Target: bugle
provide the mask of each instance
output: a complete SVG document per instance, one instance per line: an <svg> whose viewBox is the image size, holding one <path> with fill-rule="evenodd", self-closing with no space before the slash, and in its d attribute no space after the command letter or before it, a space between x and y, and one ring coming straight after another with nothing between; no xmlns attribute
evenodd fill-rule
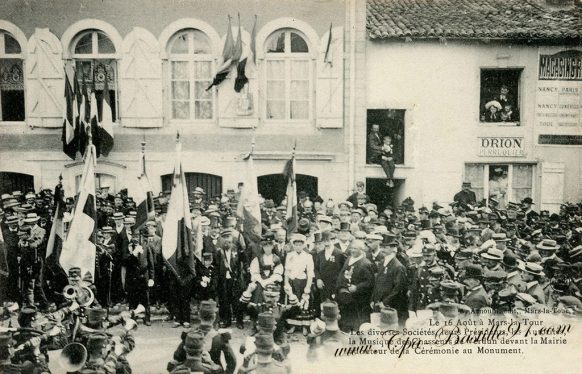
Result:
<svg viewBox="0 0 582 374"><path fill-rule="evenodd" d="M87 350L82 344L74 342L67 345L63 348L59 356L59 362L61 366L67 372L76 372L82 368L85 364L87 359Z"/></svg>
<svg viewBox="0 0 582 374"><path fill-rule="evenodd" d="M87 307L91 305L95 299L94 293L89 287L85 286L80 286L66 285L63 290L63 296L67 299L71 301L76 301L80 306Z"/></svg>

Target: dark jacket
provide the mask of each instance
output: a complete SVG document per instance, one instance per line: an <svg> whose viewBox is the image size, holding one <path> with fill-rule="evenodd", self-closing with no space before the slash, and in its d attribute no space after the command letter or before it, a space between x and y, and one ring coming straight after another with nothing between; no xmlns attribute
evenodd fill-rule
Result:
<svg viewBox="0 0 582 374"><path fill-rule="evenodd" d="M374 277L373 266L369 260L364 257L351 265L349 265L349 260L346 260L340 272L337 282L337 289L344 288L348 288L349 284L356 286L356 291L352 293L352 300L353 304L369 305L370 300L374 286ZM351 272L351 282L345 276Z"/></svg>
<svg viewBox="0 0 582 374"><path fill-rule="evenodd" d="M375 286L372 295L371 302L382 302L386 307L390 307L396 309L400 318L404 318L408 316L407 277L406 269L395 257L390 260L386 266L382 263L376 276Z"/></svg>

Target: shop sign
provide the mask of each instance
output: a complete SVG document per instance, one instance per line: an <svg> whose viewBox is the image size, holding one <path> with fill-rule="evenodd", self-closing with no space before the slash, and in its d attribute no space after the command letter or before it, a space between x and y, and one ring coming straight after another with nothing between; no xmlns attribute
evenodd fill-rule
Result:
<svg viewBox="0 0 582 374"><path fill-rule="evenodd" d="M524 137L478 137L479 146L478 151L478 156L483 157L525 157L525 152Z"/></svg>

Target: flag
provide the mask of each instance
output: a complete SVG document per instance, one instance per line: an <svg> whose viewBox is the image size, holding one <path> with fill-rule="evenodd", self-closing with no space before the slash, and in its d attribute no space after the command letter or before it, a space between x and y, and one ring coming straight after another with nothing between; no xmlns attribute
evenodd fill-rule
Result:
<svg viewBox="0 0 582 374"><path fill-rule="evenodd" d="M283 174L287 181L286 197L287 201L287 206L286 217L288 226L287 227L287 232L292 232L296 230L298 217L297 210L297 193L296 189L295 166L295 149L294 147L291 159L287 161L284 169Z"/></svg>
<svg viewBox="0 0 582 374"><path fill-rule="evenodd" d="M113 127L113 119L111 103L109 92L108 82L108 78L106 76L105 80L103 93L102 106L102 116L99 129L99 135L101 148L101 152L104 156L108 156L114 144Z"/></svg>
<svg viewBox="0 0 582 374"><path fill-rule="evenodd" d="M252 52L253 58L253 62L256 66L256 38L257 32L256 28L257 24L257 17L255 14L255 18L253 27L250 38L250 51Z"/></svg>
<svg viewBox="0 0 582 374"><path fill-rule="evenodd" d="M261 214L257 181L252 154L252 152L245 158L247 170L246 176L239 199L237 209L237 215L242 218L243 230L246 236L250 238L254 242L260 242L262 231Z"/></svg>
<svg viewBox="0 0 582 374"><path fill-rule="evenodd" d="M183 282L195 276L195 258L192 240L191 241L192 223L189 208L188 194L185 176L182 166L181 159L181 145L178 140L176 147L176 160L173 175L173 184L166 217L163 227L162 248L162 252L165 262L178 279L179 281Z"/></svg>
<svg viewBox="0 0 582 374"><path fill-rule="evenodd" d="M88 136L87 127L89 123L90 119L90 115L89 106L90 105L89 98L87 94L87 88L84 74L82 69L81 74L82 84L79 96L77 96L79 100L78 131L79 147L79 151L84 157L85 152L88 142ZM78 84L77 87L78 90Z"/></svg>
<svg viewBox="0 0 582 374"><path fill-rule="evenodd" d="M64 196L61 183L55 187L54 194L55 212L53 218L53 222L47 243L46 252L47 263L50 258L57 261L52 262L58 264L59 259L62 246L65 237L64 232L63 218L65 206L64 200Z"/></svg>
<svg viewBox="0 0 582 374"><path fill-rule="evenodd" d="M102 140L100 134L100 127L99 123L97 101L95 91L96 90L92 89L90 97L90 128L91 134L92 142L95 147L96 151L96 155L98 158L101 154L101 142Z"/></svg>
<svg viewBox="0 0 582 374"><path fill-rule="evenodd" d="M329 63L331 66L332 64L332 55L331 51L332 33L332 24L330 23L329 33L324 58L324 63Z"/></svg>
<svg viewBox="0 0 582 374"><path fill-rule="evenodd" d="M75 124L76 126L74 93L65 70L65 91L64 96L65 100L65 104L63 112L63 127L62 132L63 152L72 159L75 159L78 148L78 144L76 140L76 131Z"/></svg>
<svg viewBox="0 0 582 374"><path fill-rule="evenodd" d="M241 59L237 65L237 76L235 80L234 88L237 93L241 91L248 82L249 81L245 74L246 66L250 52L249 48L245 47Z"/></svg>
<svg viewBox="0 0 582 374"><path fill-rule="evenodd" d="M234 41L232 33L232 28L229 15L228 20L228 24L227 33L223 49L222 58L222 63L219 67L215 76L212 83L207 87L206 91L210 90L214 86L218 86L221 82L225 80L228 75L233 61L234 47Z"/></svg>
<svg viewBox="0 0 582 374"><path fill-rule="evenodd" d="M137 177L137 190L134 196L137 206L136 211L137 213L135 226L137 233L147 221L154 219L155 214L152 188L148 177L146 171L145 150L142 148L140 164L141 168L140 173ZM145 146L145 142L141 144Z"/></svg>
<svg viewBox="0 0 582 374"><path fill-rule="evenodd" d="M232 56L232 62L238 62L241 57L242 53L242 35L240 21L240 14L238 18L239 23L238 28L237 39L234 45Z"/></svg>
<svg viewBox="0 0 582 374"><path fill-rule="evenodd" d="M94 145L88 145L85 159L85 163L74 211L67 236L62 249L60 259L61 266L66 273L72 267L80 267L82 276L90 275L94 281L95 277L96 240L96 227L97 229L95 190L96 186L95 179L96 151Z"/></svg>

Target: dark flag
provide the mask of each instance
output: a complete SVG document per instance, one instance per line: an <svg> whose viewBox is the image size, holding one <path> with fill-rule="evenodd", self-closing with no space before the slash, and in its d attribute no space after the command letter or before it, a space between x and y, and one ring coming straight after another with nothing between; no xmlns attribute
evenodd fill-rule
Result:
<svg viewBox="0 0 582 374"><path fill-rule="evenodd" d="M185 176L181 161L181 144L178 136L178 141L176 147L176 157L175 166L173 174L173 184L166 217L163 225L162 248L162 253L167 265L180 281L183 282L195 276L195 259L194 248L191 237L192 227L187 188Z"/></svg>
<svg viewBox="0 0 582 374"><path fill-rule="evenodd" d="M297 193L296 189L295 166L295 148L294 146L291 159L287 161L284 169L283 174L287 181L286 197L287 201L287 206L286 217L288 225L287 228L288 232L294 232L297 227L298 214L297 211Z"/></svg>
<svg viewBox="0 0 582 374"><path fill-rule="evenodd" d="M113 119L111 103L109 92L108 82L108 78L106 76L104 85L102 105L102 113L101 120L99 124L99 134L101 149L101 155L108 156L114 145L113 126Z"/></svg>
<svg viewBox="0 0 582 374"><path fill-rule="evenodd" d="M84 156L88 142L88 128L90 121L90 111L89 107L90 103L89 98L87 92L87 87L83 70L81 70L81 74L82 84L79 97L79 117L78 128L79 150L82 156Z"/></svg>
<svg viewBox="0 0 582 374"><path fill-rule="evenodd" d="M62 132L63 152L73 160L76 158L76 154L78 150L78 143L76 137L76 123L75 102L74 93L67 75L65 71L65 91L64 96L65 100L65 104L63 112L63 127Z"/></svg>
<svg viewBox="0 0 582 374"><path fill-rule="evenodd" d="M137 178L137 190L134 198L137 204L136 211L137 215L135 225L137 233L147 221L154 219L155 215L153 196L152 188L146 172L145 149L145 141L142 145L141 161L140 159L141 170Z"/></svg>
<svg viewBox="0 0 582 374"><path fill-rule="evenodd" d="M223 49L222 59L222 63L219 67L215 76L212 83L207 87L206 91L210 90L213 86L217 86L225 80L228 75L230 71L231 66L233 62L234 46L234 41L232 33L231 21L229 15L228 22L227 35L225 41Z"/></svg>

